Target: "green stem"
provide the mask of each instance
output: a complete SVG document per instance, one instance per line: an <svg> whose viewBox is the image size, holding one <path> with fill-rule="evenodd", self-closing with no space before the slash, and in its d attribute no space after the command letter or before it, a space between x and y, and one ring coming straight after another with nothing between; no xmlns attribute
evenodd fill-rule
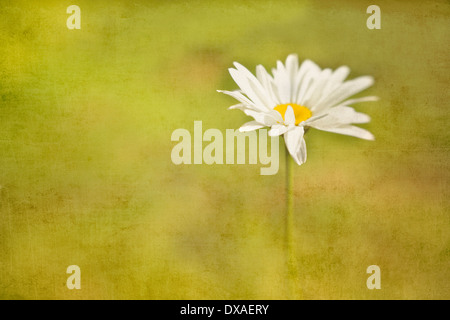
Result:
<svg viewBox="0 0 450 320"><path fill-rule="evenodd" d="M286 208L286 243L287 249L290 249L292 245L293 211L293 160L290 155L286 149Z"/></svg>
<svg viewBox="0 0 450 320"><path fill-rule="evenodd" d="M293 234L294 219L293 200L293 176L294 162L292 158L287 149L286 149L285 153L286 167L286 222L285 220L286 252L287 264L288 278L289 296L293 299L300 294L298 287L298 278L295 255L293 248L294 243Z"/></svg>

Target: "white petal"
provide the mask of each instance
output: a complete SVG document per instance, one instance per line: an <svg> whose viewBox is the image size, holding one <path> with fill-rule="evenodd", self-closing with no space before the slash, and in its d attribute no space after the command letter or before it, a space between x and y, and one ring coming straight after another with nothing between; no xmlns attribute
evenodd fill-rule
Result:
<svg viewBox="0 0 450 320"><path fill-rule="evenodd" d="M368 76L363 76L358 78L344 82L344 83L330 94L324 97L319 101L315 107L315 111L322 111L337 105L345 99L359 92L364 90L372 85L374 81L372 77Z"/></svg>
<svg viewBox="0 0 450 320"><path fill-rule="evenodd" d="M355 103L364 102L374 101L378 101L380 99L376 96L367 96L365 97L364 97L352 99L347 100L341 103L341 105L347 106Z"/></svg>
<svg viewBox="0 0 450 320"><path fill-rule="evenodd" d="M345 106L338 106L329 110L330 114L334 115L338 118L341 123L349 123L347 124L354 123L358 124L367 123L371 121L371 120L370 116L366 114L358 112L356 112L353 108Z"/></svg>
<svg viewBox="0 0 450 320"><path fill-rule="evenodd" d="M237 70L232 68L229 68L230 75L231 75L233 79L243 92L249 97L251 101L261 109L266 109L265 101L264 103L260 98L257 93L255 93L253 89L249 83L248 79L244 76Z"/></svg>
<svg viewBox="0 0 450 320"><path fill-rule="evenodd" d="M302 100L303 102L304 95L312 81L320 72L322 70L315 63L310 60L304 60L300 67L295 79L294 84L293 92L295 97L294 102L301 104Z"/></svg>
<svg viewBox="0 0 450 320"><path fill-rule="evenodd" d="M350 73L350 69L346 66L341 66L334 71L330 77L327 84L323 89L322 95L326 96L330 94L330 93L340 86L345 79L349 74Z"/></svg>
<svg viewBox="0 0 450 320"><path fill-rule="evenodd" d="M363 113L356 112L352 107L344 106L338 106L330 109L326 111L326 116L321 119L314 120L309 122L311 126L324 128L325 127L334 127L339 126L343 124L360 123L367 123L371 121L370 116Z"/></svg>
<svg viewBox="0 0 450 320"><path fill-rule="evenodd" d="M307 152L306 143L304 139L304 137L302 137L300 147L297 152L296 157L298 159L297 163L300 165L306 162L307 158Z"/></svg>
<svg viewBox="0 0 450 320"><path fill-rule="evenodd" d="M340 134L352 136L363 139L368 140L375 140L375 138L372 133L364 129L355 126L349 125L342 125L342 126L331 128L333 127L327 128L314 127L321 130Z"/></svg>
<svg viewBox="0 0 450 320"><path fill-rule="evenodd" d="M262 85L254 75L246 68L240 64L236 62L234 62L235 67L237 68L237 72L245 79L248 85L247 90L256 96L267 108L271 108L274 103L269 95ZM254 99L248 95L246 90L241 87L248 96L252 99Z"/></svg>
<svg viewBox="0 0 450 320"><path fill-rule="evenodd" d="M273 77L269 74L265 68L265 67L260 64L256 66L256 76L259 82L264 85L265 80L266 78L269 80L273 80Z"/></svg>
<svg viewBox="0 0 450 320"><path fill-rule="evenodd" d="M290 96L289 100L290 102L294 102L296 98L295 81L298 71L299 68L298 63L298 56L295 54L291 54L287 57L286 62L286 70L290 85L289 92L290 90Z"/></svg>
<svg viewBox="0 0 450 320"><path fill-rule="evenodd" d="M311 106L311 111L314 111L314 106L322 97L322 93L324 88L327 84L330 78L331 74L332 74L331 69L324 69L315 79L309 89L305 94L303 104Z"/></svg>
<svg viewBox="0 0 450 320"><path fill-rule="evenodd" d="M312 123L316 122L316 121L325 117L329 115L326 113L322 113L322 114L310 117L310 118L306 120L301 122L299 125L301 125L302 124L303 126L308 125L309 127L310 123Z"/></svg>
<svg viewBox="0 0 450 320"><path fill-rule="evenodd" d="M273 108L277 105L281 104L282 102L282 100L279 91L278 87L275 82L276 81L272 81L270 82L271 90L272 91L274 96L274 100L275 104L271 107Z"/></svg>
<svg viewBox="0 0 450 320"><path fill-rule="evenodd" d="M236 104L229 107L227 108L230 110L239 109L237 110L242 110L249 109L248 106L245 105L245 104L239 103L241 104Z"/></svg>
<svg viewBox="0 0 450 320"><path fill-rule="evenodd" d="M283 118L279 112L275 110L272 110L267 113L270 117L271 117L278 123L282 123L284 122Z"/></svg>
<svg viewBox="0 0 450 320"><path fill-rule="evenodd" d="M252 117L259 123L267 125L271 125L264 122L265 120L265 113L247 109L248 110L244 110L244 113L247 115Z"/></svg>
<svg viewBox="0 0 450 320"><path fill-rule="evenodd" d="M284 135L285 143L288 151L295 161L296 163L300 165L306 161L306 145L303 137L304 133L304 128L295 126L292 130L287 131Z"/></svg>
<svg viewBox="0 0 450 320"><path fill-rule="evenodd" d="M280 104L278 94L278 90L275 89L274 80L272 77L261 64L256 67L256 72L258 81L260 82L274 103L273 107L279 104Z"/></svg>
<svg viewBox="0 0 450 320"><path fill-rule="evenodd" d="M302 78L300 77L308 73L312 73L316 74L320 72L321 70L321 68L316 64L312 61L308 59L307 59L303 61L300 67L298 72L297 77Z"/></svg>
<svg viewBox="0 0 450 320"><path fill-rule="evenodd" d="M266 126L271 126L277 123L277 120L273 118L272 114L264 112L260 112L252 110L246 109L248 110L244 110L244 113L254 118L257 122L265 125Z"/></svg>
<svg viewBox="0 0 450 320"><path fill-rule="evenodd" d="M288 129L288 127L284 125L278 124L276 124L272 126L270 131L268 133L269 136L278 136L284 134Z"/></svg>
<svg viewBox="0 0 450 320"><path fill-rule="evenodd" d="M298 56L295 54L289 54L286 60L286 68L289 73L291 73L292 72L294 76L297 73L298 69Z"/></svg>
<svg viewBox="0 0 450 320"><path fill-rule="evenodd" d="M274 72L274 80L277 87L281 103L289 103L291 98L291 85L288 73L285 68L281 61L277 61L277 69L274 69L273 74Z"/></svg>
<svg viewBox="0 0 450 320"><path fill-rule="evenodd" d="M289 105L287 108L284 116L285 120L284 119L285 124L290 125L296 124L295 123L296 119L295 118L294 110L293 110L292 106Z"/></svg>
<svg viewBox="0 0 450 320"><path fill-rule="evenodd" d="M252 109L262 111L267 109L259 107L256 105L241 93L238 91L231 91L221 90L217 90L217 91L225 94L230 96L234 98L245 105Z"/></svg>
<svg viewBox="0 0 450 320"><path fill-rule="evenodd" d="M251 121L242 125L239 129L240 132L244 132L253 131L261 128L265 126L255 121Z"/></svg>

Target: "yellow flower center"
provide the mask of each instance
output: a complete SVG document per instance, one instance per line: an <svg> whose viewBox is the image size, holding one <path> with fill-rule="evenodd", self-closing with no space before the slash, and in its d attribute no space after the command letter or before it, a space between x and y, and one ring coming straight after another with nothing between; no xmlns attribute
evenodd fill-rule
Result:
<svg viewBox="0 0 450 320"><path fill-rule="evenodd" d="M291 106L294 112L295 118L295 125L297 125L303 121L307 120L308 119L312 116L312 112L306 107L296 104L292 103L288 103L286 104L282 104L278 105L273 109L280 113L283 118L284 121L285 119L285 114L288 107L289 106Z"/></svg>

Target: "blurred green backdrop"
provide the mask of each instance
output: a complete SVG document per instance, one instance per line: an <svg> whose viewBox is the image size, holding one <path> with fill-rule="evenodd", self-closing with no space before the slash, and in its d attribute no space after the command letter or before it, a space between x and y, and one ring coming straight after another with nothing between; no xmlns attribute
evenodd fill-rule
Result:
<svg viewBox="0 0 450 320"><path fill-rule="evenodd" d="M450 299L449 274L449 130L449 1L376 1L381 9L381 30L369 30L366 25L368 1L7 1L1 0L0 23L0 297L6 299ZM203 120L203 128L236 128L249 119L242 112L226 110L236 101L214 90L236 88L226 69L236 60L253 70L258 63L272 68L277 59L284 60L290 52L315 61L322 67L351 66L350 78L367 74L375 76L376 84L363 94L378 95L381 101L356 105L357 110L370 114L373 122L364 126L377 136L375 143L313 130L307 133L308 162L295 170L295 251L298 261L298 291L289 293L283 246L285 205L283 151L280 144L281 170L274 176L259 176L260 165L174 165L171 161L171 132L179 127L193 131L193 120ZM381 290L366 289L366 268L373 263L381 267ZM66 267L73 264L81 267L81 291L66 288ZM68 30L66 8L74 3L81 8L81 30Z"/></svg>

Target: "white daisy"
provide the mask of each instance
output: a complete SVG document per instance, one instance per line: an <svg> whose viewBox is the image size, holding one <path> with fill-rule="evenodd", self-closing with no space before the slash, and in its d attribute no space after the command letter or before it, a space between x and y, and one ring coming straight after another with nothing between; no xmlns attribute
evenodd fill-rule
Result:
<svg viewBox="0 0 450 320"><path fill-rule="evenodd" d="M285 144L293 159L300 165L306 161L306 147L304 136L307 129L311 127L320 130L353 136L363 139L374 140L374 136L367 130L351 125L370 122L370 116L355 111L350 105L358 102L375 101L378 97L370 96L353 99L348 98L372 85L374 81L371 76L362 76L352 80L345 80L351 70L346 66L342 66L334 71L330 69L322 69L310 60L306 60L299 66L297 55L292 54L287 57L285 65L277 60L277 67L272 70L271 76L261 64L256 67L256 77L247 69L239 63L234 63L235 69L230 67L229 72L240 89L235 91L218 90L236 99L241 103L230 107L230 109L239 109L255 119L240 126L241 133L266 127L270 127L269 135L274 136L284 135Z"/></svg>

